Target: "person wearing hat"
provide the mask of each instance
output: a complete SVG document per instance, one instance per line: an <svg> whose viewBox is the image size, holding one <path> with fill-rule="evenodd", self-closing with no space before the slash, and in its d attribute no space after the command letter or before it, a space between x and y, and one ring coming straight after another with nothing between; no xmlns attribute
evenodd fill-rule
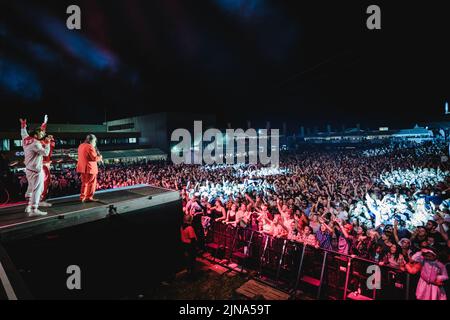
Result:
<svg viewBox="0 0 450 320"><path fill-rule="evenodd" d="M50 168L52 161L51 159L53 151L55 147L55 141L54 137L46 132L48 119L48 115L45 115L44 120L40 128L44 131L45 136L42 141L45 148L45 144L50 144L50 151L48 156L43 156L43 168L45 175L44 181L43 192L41 196L41 200L39 206L43 206L50 207L53 205L46 201L48 196L49 188L51 181L51 175Z"/></svg>
<svg viewBox="0 0 450 320"><path fill-rule="evenodd" d="M28 133L27 128L27 123L26 119L20 119L21 127L22 144L24 152L24 163L26 168L25 172L28 183L28 203L25 209L25 213L27 213L29 217L43 216L48 213L39 210L39 205L44 187L45 177L43 166L43 158L49 155L50 151L50 137L44 138L44 132L40 127ZM45 144L42 143L41 139L44 139Z"/></svg>
<svg viewBox="0 0 450 320"><path fill-rule="evenodd" d="M97 148L96 147L97 143L97 139L94 134L89 134L86 138L85 142L81 144L78 149L78 154L77 171L81 176L81 182L82 182L80 194L80 199L82 203L86 202L99 201L93 197L96 190L97 182L98 167L97 162L102 162L102 156L98 154Z"/></svg>
<svg viewBox="0 0 450 320"><path fill-rule="evenodd" d="M336 225L336 230L335 232L338 239L338 252L341 254L347 254L351 253L354 240L354 238L352 234L353 229L353 225L347 222L344 226L341 219L335 219Z"/></svg>
<svg viewBox="0 0 450 320"><path fill-rule="evenodd" d="M448 281L448 276L446 268L441 262L437 260L437 254L435 249L431 247L423 248L411 257L410 263L406 264L405 267L408 272L412 274L416 274L420 272L420 278L416 290L416 298L419 300L447 300L446 293L444 287L444 281Z"/></svg>
<svg viewBox="0 0 450 320"><path fill-rule="evenodd" d="M46 143L50 145L50 150L48 155L43 157L43 165L44 177L43 190L40 198L39 207L50 207L53 205L46 201L48 194L50 184L51 176L50 170L51 160L52 153L55 146L55 141L52 135L47 134L46 129L47 127L48 117L46 114L40 128L43 134L43 136L40 140L44 148L46 147ZM31 193L31 184L29 184L27 190L25 194L25 199L29 200Z"/></svg>

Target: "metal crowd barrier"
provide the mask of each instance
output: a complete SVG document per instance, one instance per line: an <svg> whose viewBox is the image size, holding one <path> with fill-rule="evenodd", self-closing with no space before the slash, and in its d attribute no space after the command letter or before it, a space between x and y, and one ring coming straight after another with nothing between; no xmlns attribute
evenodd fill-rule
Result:
<svg viewBox="0 0 450 320"><path fill-rule="evenodd" d="M313 291L317 299L332 298L339 299L368 300L381 299L398 300L409 299L413 297L411 289L411 279L408 273L398 269L382 265L370 260L351 255L346 255L333 251L320 248L316 248L286 239L276 238L266 234L249 228L237 227L220 223L212 223L207 231L206 242L206 248L210 250L215 259L238 262L242 270L246 269L256 271L259 279L269 283L287 292L295 293L299 290Z"/></svg>

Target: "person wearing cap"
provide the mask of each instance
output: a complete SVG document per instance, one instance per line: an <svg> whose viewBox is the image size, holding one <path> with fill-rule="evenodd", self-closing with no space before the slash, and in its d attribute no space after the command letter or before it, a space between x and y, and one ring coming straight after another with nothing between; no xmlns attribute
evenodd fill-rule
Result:
<svg viewBox="0 0 450 320"><path fill-rule="evenodd" d="M342 220L338 219L334 220L337 224L336 233L338 240L338 252L341 254L349 254L351 251L354 239L353 235L352 234L353 229L353 225L349 223L347 223L344 225L342 224Z"/></svg>
<svg viewBox="0 0 450 320"><path fill-rule="evenodd" d="M406 264L405 267L408 272L412 274L416 274L420 272L420 278L416 290L416 298L419 300L447 300L446 293L444 287L444 281L448 281L448 274L444 264L437 260L437 254L435 248L423 248L411 257L410 263Z"/></svg>
<svg viewBox="0 0 450 320"><path fill-rule="evenodd" d="M43 168L45 176L44 181L43 191L41 196L41 200L38 206L46 207L50 207L53 205L46 201L48 196L49 187L51 182L51 176L50 167L52 162L51 158L53 151L55 147L55 140L53 136L48 134L46 130L47 128L48 116L45 114L44 121L41 125L41 129L44 131L45 137L49 140L44 139L42 140L44 148L46 143L50 145L50 151L48 156L43 156Z"/></svg>
<svg viewBox="0 0 450 320"><path fill-rule="evenodd" d="M39 210L39 205L44 186L45 179L45 175L43 167L43 158L49 155L50 149L50 137L44 138L44 131L39 127L28 134L27 127L27 123L26 119L20 119L21 127L22 147L23 145L24 155L25 172L28 183L28 203L25 209L25 213L30 217L45 216L47 213ZM45 142L45 146L41 141L43 138Z"/></svg>
<svg viewBox="0 0 450 320"><path fill-rule="evenodd" d="M97 201L99 200L94 198L94 194L96 190L97 185L97 181L98 167L97 162L102 161L102 156L98 154L96 147L97 143L97 140L94 134L89 134L86 138L85 142L81 144L78 149L78 154L77 171L81 176L81 185L80 198L81 202L88 202Z"/></svg>
<svg viewBox="0 0 450 320"><path fill-rule="evenodd" d="M55 146L55 141L52 135L48 135L46 131L47 127L48 117L49 116L45 115L44 120L40 127L43 134L43 136L40 140L44 149L48 143L50 147L49 155L43 156L42 161L43 165L42 167L44 174L44 180L42 193L40 198L39 207L50 207L53 205L46 201L48 194L50 183L51 177L50 168L51 162L51 157L53 150ZM31 196L32 190L32 185L29 183L25 196L28 201Z"/></svg>

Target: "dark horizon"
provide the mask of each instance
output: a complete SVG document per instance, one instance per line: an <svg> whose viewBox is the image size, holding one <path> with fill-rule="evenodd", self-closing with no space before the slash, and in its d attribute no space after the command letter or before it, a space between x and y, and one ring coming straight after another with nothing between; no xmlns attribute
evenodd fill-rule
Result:
<svg viewBox="0 0 450 320"><path fill-rule="evenodd" d="M358 123L364 128L390 127L403 128L419 123L444 120L444 103L449 99L448 81L441 81L450 69L445 55L444 44L448 27L444 9L435 4L425 7L412 5L403 1L378 1L382 11L382 30L369 31L365 25L367 1L311 4L300 4L296 1L277 2L273 1L184 1L174 0L161 2L133 0L129 1L43 1L9 1L0 14L0 38L4 45L0 57L3 74L0 79L0 103L5 111L0 120L0 127L14 129L20 116L37 123L46 112L53 123L102 123L105 117L109 120L153 112L174 111L216 113L219 127L231 122L234 127L245 127L247 119L257 123L286 121L290 130L301 127L353 127ZM82 8L82 31L65 30L66 6L76 4Z"/></svg>

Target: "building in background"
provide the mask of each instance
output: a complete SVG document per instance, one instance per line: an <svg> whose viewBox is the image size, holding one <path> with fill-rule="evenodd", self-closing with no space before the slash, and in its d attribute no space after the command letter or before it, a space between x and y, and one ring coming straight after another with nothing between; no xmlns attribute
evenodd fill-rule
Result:
<svg viewBox="0 0 450 320"><path fill-rule="evenodd" d="M185 112L163 112L115 120L105 122L104 124L107 128L107 132L111 134L120 133L125 133L140 132L140 137L138 143L140 145L146 145L163 150L164 152L169 153L172 145L171 141L171 135L174 130L180 128L187 129L193 136L194 125L194 121L202 121L203 131L216 127L216 116L211 114L205 114Z"/></svg>
<svg viewBox="0 0 450 320"><path fill-rule="evenodd" d="M435 133L427 127L420 127L417 125L410 129L400 129L392 130L387 127L381 127L377 130L363 130L357 127L334 132L328 129L326 132L321 132L299 135L297 141L301 143L338 144L373 143L405 142L425 143L437 139Z"/></svg>
<svg viewBox="0 0 450 320"><path fill-rule="evenodd" d="M96 125L74 124L55 124L49 123L47 126L47 133L54 135L56 144L53 154L53 167L59 167L72 166L77 160L77 149L80 143L84 141L87 134L95 134L98 140L98 147L102 154L105 163L145 160L156 160L167 159L167 154L160 149L147 144L141 143L141 133L137 130L122 132L108 131L105 124ZM23 154L22 141L19 130L12 132L0 132L0 151L13 167L13 168L23 168ZM29 128L31 129L40 125L30 123Z"/></svg>

